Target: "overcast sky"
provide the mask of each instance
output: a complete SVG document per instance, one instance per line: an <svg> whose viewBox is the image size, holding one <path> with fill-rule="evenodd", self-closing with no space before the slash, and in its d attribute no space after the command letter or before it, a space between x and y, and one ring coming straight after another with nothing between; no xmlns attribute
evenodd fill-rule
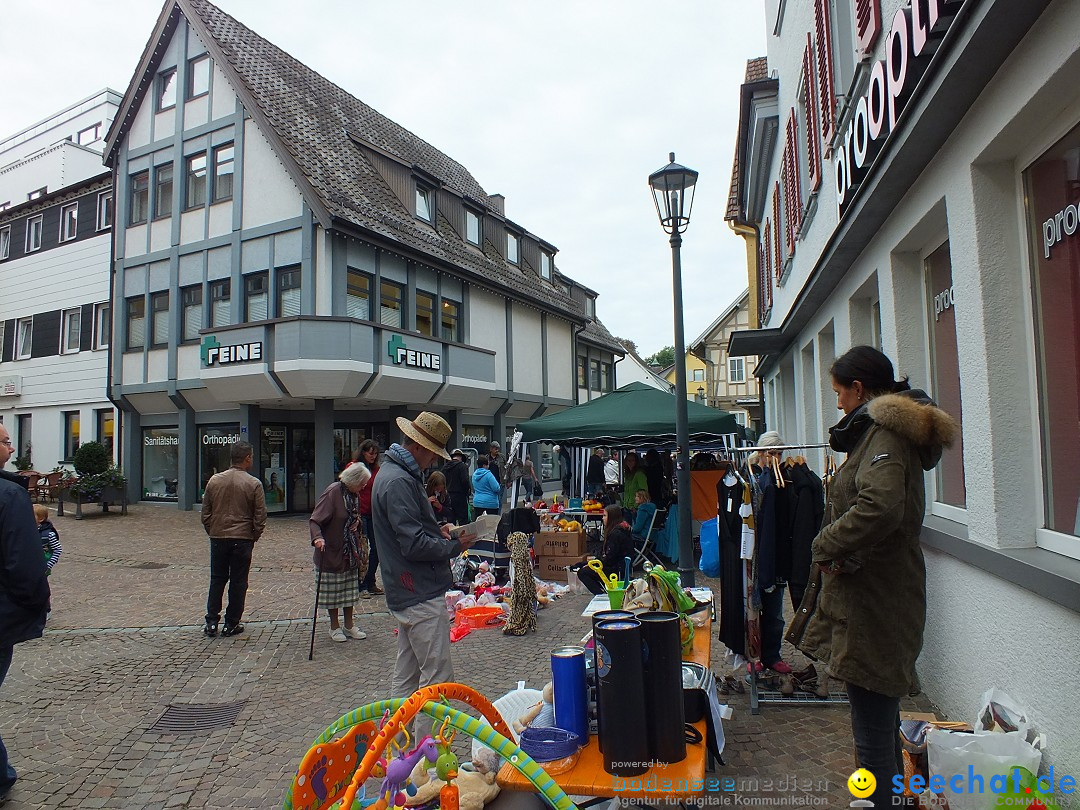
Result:
<svg viewBox="0 0 1080 810"><path fill-rule="evenodd" d="M701 172L692 217L682 248L686 339L691 342L747 286L744 243L724 222L738 115L738 92L747 59L766 53L762 0L316 0L215 0L216 5L318 72L466 166L487 192L505 195L507 217L558 247L557 267L599 293L598 316L614 334L634 340L644 356L674 342L670 250L655 213L646 178L675 151L677 161ZM0 30L0 65L7 79L0 109L0 138L13 133L105 87L125 91L162 6L154 0L3 0Z"/></svg>

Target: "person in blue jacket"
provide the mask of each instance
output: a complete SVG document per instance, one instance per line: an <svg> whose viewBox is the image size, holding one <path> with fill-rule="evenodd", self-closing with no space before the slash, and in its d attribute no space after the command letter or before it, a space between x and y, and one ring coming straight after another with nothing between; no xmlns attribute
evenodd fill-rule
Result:
<svg viewBox="0 0 1080 810"><path fill-rule="evenodd" d="M642 548L647 539L657 508L651 501L649 490L640 488L635 494L636 512L632 532L637 547Z"/></svg>
<svg viewBox="0 0 1080 810"><path fill-rule="evenodd" d="M0 686L4 681L11 663L15 644L42 636L50 594L41 542L26 484L16 475L0 470ZM18 777L10 762L6 748L0 739L0 804L6 803ZM0 424L0 468L4 465L14 452L8 431Z"/></svg>
<svg viewBox="0 0 1080 810"><path fill-rule="evenodd" d="M498 515L500 511L502 488L489 468L490 460L487 456L482 455L477 458L477 468L472 475L474 515L489 514Z"/></svg>

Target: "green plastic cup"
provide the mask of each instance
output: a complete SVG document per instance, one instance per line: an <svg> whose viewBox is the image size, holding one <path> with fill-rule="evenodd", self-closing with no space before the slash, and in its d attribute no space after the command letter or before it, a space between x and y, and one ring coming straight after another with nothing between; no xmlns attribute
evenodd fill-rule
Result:
<svg viewBox="0 0 1080 810"><path fill-rule="evenodd" d="M617 610L622 608L626 588L616 588L607 590L610 608L614 610Z"/></svg>

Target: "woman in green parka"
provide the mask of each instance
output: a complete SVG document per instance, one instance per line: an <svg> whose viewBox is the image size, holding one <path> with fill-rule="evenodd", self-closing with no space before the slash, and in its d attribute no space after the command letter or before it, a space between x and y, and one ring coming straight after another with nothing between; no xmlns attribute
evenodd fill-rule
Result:
<svg viewBox="0 0 1080 810"><path fill-rule="evenodd" d="M914 665L922 648L926 606L925 566L919 538L925 511L924 472L933 469L958 432L956 422L920 390L911 390L906 378L895 382L892 362L874 347L856 346L837 359L830 370L838 408L846 414L830 431L830 446L848 457L829 485L824 526L813 542L811 580L787 637L813 659L825 662L833 676L846 682L858 765L874 773L878 787L871 799L879 808L891 802L891 777L903 772L898 731L900 698L920 691Z"/></svg>

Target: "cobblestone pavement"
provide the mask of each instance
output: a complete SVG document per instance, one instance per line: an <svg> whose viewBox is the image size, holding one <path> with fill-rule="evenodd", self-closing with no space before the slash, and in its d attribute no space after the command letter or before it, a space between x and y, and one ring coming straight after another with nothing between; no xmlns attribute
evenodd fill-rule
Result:
<svg viewBox="0 0 1080 810"><path fill-rule="evenodd" d="M0 730L20 776L8 808L278 808L303 753L325 727L354 707L387 697L395 647L393 623L381 598L360 601L361 623L369 638L340 645L328 639L326 617L319 619L313 663L307 660L314 587L306 519L274 518L255 549L243 636L207 640L200 632L208 582L208 543L195 513L183 513L168 505L138 504L126 516L91 513L83 520L55 519L65 551L52 577L53 610L44 639L17 645L11 670L0 694ZM725 725L728 746L717 774L735 779L735 793L761 796L812 795L820 806L845 806L851 799L843 785L854 766L846 706L766 706L760 715L751 715L747 695L733 695L734 718ZM506 637L496 631L475 631L453 647L458 678L494 700L522 679L538 689L549 677L549 653L555 646L579 640L588 627L579 614L587 597L571 595L540 612L538 633L524 638ZM245 701L234 724L195 735L161 734L149 730L170 704L205 704ZM713 668L720 673L725 666L714 640Z"/></svg>

